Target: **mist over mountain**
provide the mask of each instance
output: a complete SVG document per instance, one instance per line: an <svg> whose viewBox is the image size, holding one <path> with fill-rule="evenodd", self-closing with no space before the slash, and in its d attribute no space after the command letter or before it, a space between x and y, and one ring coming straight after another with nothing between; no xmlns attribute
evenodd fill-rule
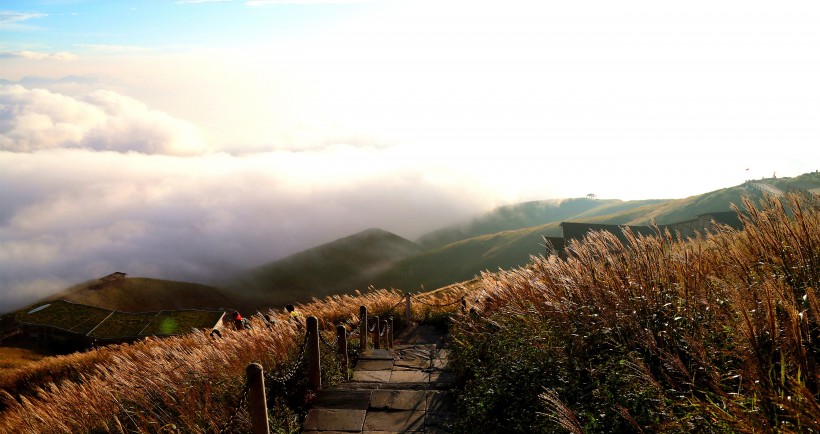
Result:
<svg viewBox="0 0 820 434"><path fill-rule="evenodd" d="M87 285L77 285L62 293L79 301L113 309L138 309L146 305L158 309L165 305L171 308L180 306L174 299L182 294L194 307L198 303L216 304L252 310L268 306L307 301L312 298L367 289L371 286L414 291L430 289L473 278L483 271L524 265L532 256L546 253L544 237L562 236L561 221L637 225L678 223L702 214L730 211L732 204L740 205L743 196L757 201L765 194L781 195L789 191L812 195L820 192L820 173L813 172L795 177L756 180L683 199L628 201L585 198L533 201L499 207L494 210L424 234L417 243L383 229L369 229L306 249L288 256L273 259L261 265L241 268L229 258L219 257L219 249L201 256L197 265L207 271L191 273L191 281L207 282L213 286L192 285L157 279L166 278L159 274L142 274L155 279L128 279L132 284L126 287L97 291ZM40 299L73 285L66 284L60 288L41 293ZM190 234L184 233L166 241L181 240ZM213 264L234 264L224 267Z"/></svg>

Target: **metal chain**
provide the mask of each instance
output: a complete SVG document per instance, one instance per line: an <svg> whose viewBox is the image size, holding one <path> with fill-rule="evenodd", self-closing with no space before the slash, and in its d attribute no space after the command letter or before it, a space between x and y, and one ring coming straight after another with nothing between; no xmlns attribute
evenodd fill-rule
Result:
<svg viewBox="0 0 820 434"><path fill-rule="evenodd" d="M329 349L332 351L335 351L336 349L333 344L328 343L328 340L327 342L320 331L318 334L321 342Z"/></svg>
<svg viewBox="0 0 820 434"><path fill-rule="evenodd" d="M223 428L218 431L219 434L227 433L234 423L237 416L240 410L243 406L246 400L250 389L250 384L246 382L241 396L239 401L235 407L231 415L226 423Z"/></svg>
<svg viewBox="0 0 820 434"><path fill-rule="evenodd" d="M405 302L405 298L406 297L402 296L402 299L387 311L388 313L388 314L393 312L394 308L395 309L403 303Z"/></svg>
<svg viewBox="0 0 820 434"><path fill-rule="evenodd" d="M300 349L299 354L295 363L284 375L278 376L274 376L273 372L269 372L265 374L265 378L272 380L272 381L284 386L298 371L304 361L304 356L306 352L307 344L307 337L305 337Z"/></svg>

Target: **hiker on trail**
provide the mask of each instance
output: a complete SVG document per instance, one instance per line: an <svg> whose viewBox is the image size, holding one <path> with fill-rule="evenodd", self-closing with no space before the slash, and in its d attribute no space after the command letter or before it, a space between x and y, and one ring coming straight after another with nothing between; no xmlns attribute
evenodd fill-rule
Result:
<svg viewBox="0 0 820 434"><path fill-rule="evenodd" d="M295 308L293 304L290 304L286 305L286 310L291 320L296 322L298 327L301 328L302 324L302 319L303 315L299 312L295 310Z"/></svg>
<svg viewBox="0 0 820 434"><path fill-rule="evenodd" d="M245 325L244 321L241 315L238 311L234 311L233 313L233 317L234 325L236 330L243 330Z"/></svg>

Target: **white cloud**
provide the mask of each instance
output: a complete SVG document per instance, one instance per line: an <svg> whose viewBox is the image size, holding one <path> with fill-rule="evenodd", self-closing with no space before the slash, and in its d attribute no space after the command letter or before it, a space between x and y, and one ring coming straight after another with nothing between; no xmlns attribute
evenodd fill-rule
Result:
<svg viewBox="0 0 820 434"><path fill-rule="evenodd" d="M78 59L78 56L69 52L65 52L51 53L22 50L23 51L4 52L0 52L0 58L19 58L35 60L47 60L68 61L72 61Z"/></svg>
<svg viewBox="0 0 820 434"><path fill-rule="evenodd" d="M29 152L52 148L82 148L123 152L129 151L153 154L189 155L205 151L205 144L196 126L160 111L152 110L137 100L111 91L101 90L92 92L79 99L41 89L28 89L19 85L0 85L0 134L0 149L18 152Z"/></svg>
<svg viewBox="0 0 820 434"><path fill-rule="evenodd" d="M22 298L17 292L21 288L36 288L39 281L78 283L119 269L132 275L205 282L223 278L240 269L253 266L371 227L380 227L410 238L492 206L494 200L476 180L437 170L415 167L394 150L338 146L321 151L273 152L241 156L211 154L184 158L160 155L133 154L57 148L28 153L0 152L0 183L11 192L0 211L0 300L31 300L46 293L43 289Z"/></svg>
<svg viewBox="0 0 820 434"><path fill-rule="evenodd" d="M250 7L260 7L272 5L287 5L310 4L351 4L374 3L384 0L248 0L244 3Z"/></svg>
<svg viewBox="0 0 820 434"><path fill-rule="evenodd" d="M33 19L46 17L47 14L28 12L0 10L0 29L10 31L22 31L35 29L35 27L20 23Z"/></svg>
<svg viewBox="0 0 820 434"><path fill-rule="evenodd" d="M176 3L181 4L195 4L208 3L227 2L231 2L235 0L177 0Z"/></svg>
<svg viewBox="0 0 820 434"><path fill-rule="evenodd" d="M128 45L100 44L74 44L75 47L91 50L100 53L112 54L135 53L140 53L153 51L154 49L147 47Z"/></svg>

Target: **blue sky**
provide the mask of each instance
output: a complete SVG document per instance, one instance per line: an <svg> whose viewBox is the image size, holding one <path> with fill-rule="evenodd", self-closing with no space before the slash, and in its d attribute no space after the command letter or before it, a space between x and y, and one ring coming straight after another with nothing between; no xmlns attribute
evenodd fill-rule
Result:
<svg viewBox="0 0 820 434"><path fill-rule="evenodd" d="M307 4L275 3L253 6L254 2L230 1L179 2L150 0L146 1L19 1L4 2L3 10L17 14L17 20L8 15L3 30L3 44L7 50L29 50L80 51L87 45L112 45L151 48L193 47L197 46L218 47L229 47L259 38L290 37L321 29L362 11L363 5L356 3L329 4L325 3Z"/></svg>
<svg viewBox="0 0 820 434"><path fill-rule="evenodd" d="M646 0L565 2L385 1L53 1L0 2L0 305L12 304L118 270L133 275L205 281L371 227L380 227L409 238L501 205L520 201L585 196L626 199L677 198L707 192L764 176L792 176L816 170L820 156L820 5L815 1L692 1L676 4Z"/></svg>

